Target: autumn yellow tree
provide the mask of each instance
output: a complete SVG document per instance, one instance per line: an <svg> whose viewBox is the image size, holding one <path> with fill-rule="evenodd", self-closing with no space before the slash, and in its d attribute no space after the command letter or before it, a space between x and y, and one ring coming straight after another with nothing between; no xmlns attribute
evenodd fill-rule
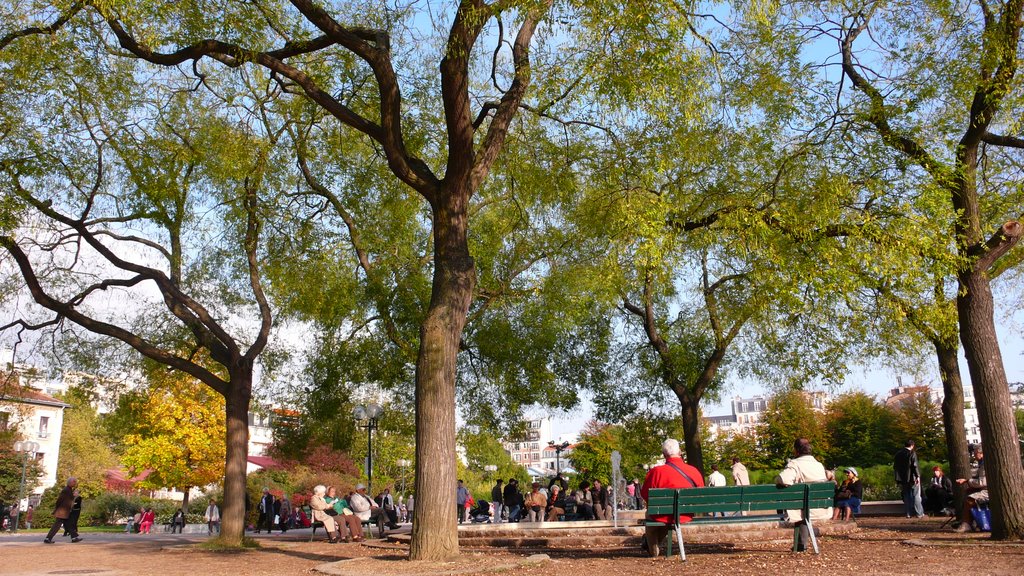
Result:
<svg viewBox="0 0 1024 576"><path fill-rule="evenodd" d="M124 395L113 418L114 426L120 429L123 447L122 462L133 474L151 471L138 485L145 488L175 487L185 492L184 506L187 510L189 489L194 486L202 486L219 481L224 475L225 449L225 419L224 398L204 384L179 372L156 368L150 371L148 386Z"/></svg>

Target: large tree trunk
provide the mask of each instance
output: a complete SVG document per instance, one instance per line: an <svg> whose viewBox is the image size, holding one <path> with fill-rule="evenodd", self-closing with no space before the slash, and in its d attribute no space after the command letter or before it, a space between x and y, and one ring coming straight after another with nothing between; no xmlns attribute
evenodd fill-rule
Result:
<svg viewBox="0 0 1024 576"><path fill-rule="evenodd" d="M681 405L686 461L704 474L702 454L702 445L700 435L699 404L699 399L684 389L675 391Z"/></svg>
<svg viewBox="0 0 1024 576"><path fill-rule="evenodd" d="M248 411L250 406L252 373L250 369L241 374L231 373L229 395L225 398L226 420L226 444L224 490L221 515L222 521L220 538L227 546L240 546L244 536L245 522L246 476L248 449Z"/></svg>
<svg viewBox="0 0 1024 576"><path fill-rule="evenodd" d="M959 370L958 347L945 345L940 342L933 342L937 357L944 396L942 403L942 411L946 442L950 465L949 476L953 479L970 477L970 466L965 427L963 385ZM954 483L955 507L959 515L962 509L966 492L964 485Z"/></svg>
<svg viewBox="0 0 1024 576"><path fill-rule="evenodd" d="M435 261L431 302L421 330L421 343L416 372L416 469L415 486L416 508L410 546L410 560L441 560L459 554L455 504L456 473L455 398L456 358L475 283L474 263L468 251L466 213L467 191L451 191L444 200L445 204L434 207Z"/></svg>
<svg viewBox="0 0 1024 576"><path fill-rule="evenodd" d="M1010 395L993 318L994 313L993 300L988 278L984 272L971 269L959 274L961 289L957 298L961 340L963 344L976 399L985 458L985 465L992 510L992 539L1024 539L1024 500L1020 496L1024 491L1024 474Z"/></svg>

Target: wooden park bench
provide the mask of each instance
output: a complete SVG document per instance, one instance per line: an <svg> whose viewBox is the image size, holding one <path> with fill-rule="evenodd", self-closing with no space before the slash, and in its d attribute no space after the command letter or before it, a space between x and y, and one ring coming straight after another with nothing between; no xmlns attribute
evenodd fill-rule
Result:
<svg viewBox="0 0 1024 576"><path fill-rule="evenodd" d="M317 528L324 528L323 522L319 521L311 521L311 528L310 543L314 539ZM360 522L364 533L372 536L372 528L373 524L368 520L364 520ZM312 511L308 506L304 506L304 511L308 511L307 516L312 520ZM384 538L383 528L378 525L378 538ZM344 520L339 520L339 522L344 522Z"/></svg>
<svg viewBox="0 0 1024 576"><path fill-rule="evenodd" d="M776 522L784 520L784 510L801 510L804 520L794 525L794 551L799 550L801 525L805 525L815 553L820 553L810 518L810 510L832 507L834 498L835 484L831 482L822 482L793 485L781 488L774 485L754 485L674 489L670 488L656 488L649 491L647 516L668 515L671 519L668 523L645 521L648 526L668 526L674 530L678 538L681 560L686 561L681 525L678 521L679 515L693 515L718 512L736 514L723 517L709 517L695 518L691 523L696 525L735 523ZM668 557L672 556L672 539L670 531L666 549ZM753 512L758 514L739 515Z"/></svg>

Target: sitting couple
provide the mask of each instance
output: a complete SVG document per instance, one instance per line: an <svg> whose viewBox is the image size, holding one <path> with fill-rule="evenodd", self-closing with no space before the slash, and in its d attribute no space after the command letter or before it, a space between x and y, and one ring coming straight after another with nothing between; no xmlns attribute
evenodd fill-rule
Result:
<svg viewBox="0 0 1024 576"><path fill-rule="evenodd" d="M335 487L326 487L318 484L314 489L310 504L314 521L322 522L328 535L328 542L335 543L339 541L339 531L344 534L344 526L348 527L348 534L344 535L344 542L359 541L363 540L361 521L359 517L352 508L350 501L337 497Z"/></svg>

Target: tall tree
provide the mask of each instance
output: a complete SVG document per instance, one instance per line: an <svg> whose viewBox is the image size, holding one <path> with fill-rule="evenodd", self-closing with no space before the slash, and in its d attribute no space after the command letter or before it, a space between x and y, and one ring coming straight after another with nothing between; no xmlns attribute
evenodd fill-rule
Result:
<svg viewBox="0 0 1024 576"><path fill-rule="evenodd" d="M822 415L815 410L811 399L806 392L799 390L787 390L775 394L770 398L763 419L763 424L759 427L758 436L769 468L780 469L784 466L787 459L792 456L793 441L798 438L806 438L810 440L816 454L819 459L830 450Z"/></svg>
<svg viewBox="0 0 1024 576"><path fill-rule="evenodd" d="M60 439L60 451L57 469L57 479L78 477L80 489L85 497L91 498L106 490L106 473L118 466L118 458L112 447L112 443L104 428L103 423L92 402L97 398L87 390L79 387L72 387L60 398L72 406L64 411Z"/></svg>
<svg viewBox="0 0 1024 576"><path fill-rule="evenodd" d="M175 487L184 492L183 507L187 510L191 488L217 483L224 475L225 441L225 419L224 398L200 381L177 372L168 372L164 366L150 364L146 370L148 382L145 388L128 392L121 397L117 412L111 417L120 422L121 461L134 476L151 471L139 485L148 488Z"/></svg>
<svg viewBox="0 0 1024 576"><path fill-rule="evenodd" d="M825 429L828 436L829 451L826 459L835 466L854 465L868 467L891 462L892 457L902 444L903 434L898 433L896 417L889 409L874 398L862 392L850 392L831 399L825 413Z"/></svg>
<svg viewBox="0 0 1024 576"><path fill-rule="evenodd" d="M385 27L388 14L370 10L360 20L372 22L369 27L343 24L346 17L311 0L290 0L295 13L276 5L187 12L168 30L163 10L138 5L100 11L123 50L160 67L192 63L197 76L199 62L207 58L235 68L251 63L265 68L289 90L298 90L340 122L376 142L394 175L428 202L432 224L433 276L430 302L422 320L416 366L417 476L418 511L411 541L411 559L441 559L458 552L456 526L451 514L455 468L455 361L475 284L475 272L468 241L468 207L501 151L511 123L519 109L531 80L529 50L536 28L550 7L550 1L506 5L475 0L460 1L451 17L439 60L441 104L444 111L445 161L434 169L409 146L405 125L408 119L392 52L392 31ZM517 31L509 44L505 44L504 27L499 27L499 47L509 47L510 69L500 71L497 51L492 72L496 92L475 114L470 90L472 55L487 25L515 18ZM370 70L377 91L370 105L346 101L334 87L333 79L299 61L335 50ZM267 20L267 41L236 32L248 20ZM213 20L232 24L220 38L209 39Z"/></svg>
<svg viewBox="0 0 1024 576"><path fill-rule="evenodd" d="M124 59L98 60L96 55L107 53L88 22L73 20L85 7L76 3L62 11L47 25L9 31L0 43L0 51L11 64L1 70L10 92L3 105L52 110L51 122L30 127L5 140L0 169L0 184L22 209L21 222L35 225L3 233L0 242L35 302L44 310L8 323L2 328L20 331L75 325L94 334L120 341L145 357L198 379L224 397L227 428L223 540L236 544L242 541L249 410L255 365L270 336L272 316L260 272L262 194L278 185L272 159L274 127L240 126L211 114L192 87L172 84L170 92L148 95L143 84L155 80ZM236 327L232 314L249 315L257 321ZM86 35L66 34L48 37L71 27Z"/></svg>
<svg viewBox="0 0 1024 576"><path fill-rule="evenodd" d="M994 323L990 273L1020 239L1024 229L1015 219L992 227L991 220L1008 217L1005 211L993 214L992 207L998 205L1002 179L987 180L981 170L983 155L999 156L1006 150L1024 149L1024 139L1002 131L1019 128L1021 82L1018 76L1024 1L1009 0L1001 2L983 1L962 11L936 6L897 2L868 3L863 9L842 16L839 33L843 75L863 97L852 103L860 113L858 120L872 128L879 140L927 177L935 189L946 194L956 215L951 224L956 251L959 258L957 305L959 331L978 404L993 511L993 539L1024 539L1024 502L1015 496L1024 490L1024 473L1020 466L1020 447L1013 437L1013 419L1006 376ZM870 30L872 41L882 44L884 68L858 58L857 46L866 43L864 32ZM883 77L874 70L892 70L892 74ZM921 49L901 50L906 45L918 45ZM918 112L935 108L936 114Z"/></svg>

